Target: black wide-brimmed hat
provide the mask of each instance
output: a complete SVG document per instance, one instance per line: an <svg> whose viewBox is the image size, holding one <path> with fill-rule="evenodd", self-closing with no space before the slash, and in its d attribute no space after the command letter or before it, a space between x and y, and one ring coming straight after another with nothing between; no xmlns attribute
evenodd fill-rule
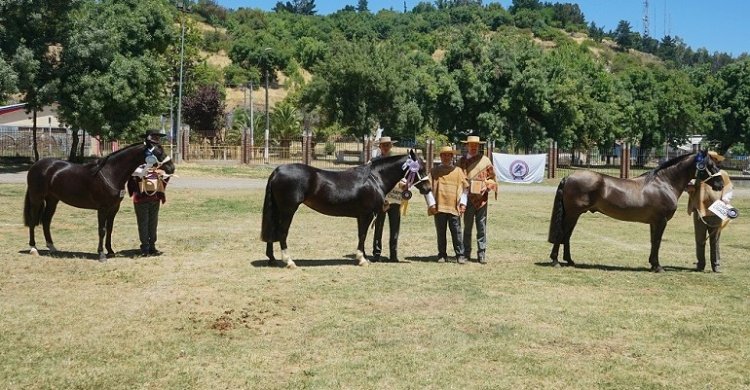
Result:
<svg viewBox="0 0 750 390"><path fill-rule="evenodd" d="M150 129L145 132L144 137L148 138L152 136L157 137L162 137L167 135L163 133L162 134L159 130L151 129Z"/></svg>

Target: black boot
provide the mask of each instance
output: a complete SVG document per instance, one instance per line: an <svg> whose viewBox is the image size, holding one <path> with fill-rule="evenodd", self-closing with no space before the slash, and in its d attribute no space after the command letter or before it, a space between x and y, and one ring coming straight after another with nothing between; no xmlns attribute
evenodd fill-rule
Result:
<svg viewBox="0 0 750 390"><path fill-rule="evenodd" d="M390 254L389 261L392 262L398 262L400 261L397 255L397 252L395 251L391 251Z"/></svg>
<svg viewBox="0 0 750 390"><path fill-rule="evenodd" d="M696 267L696 271L703 271L705 268L705 245L696 245L696 255L698 262L697 260Z"/></svg>

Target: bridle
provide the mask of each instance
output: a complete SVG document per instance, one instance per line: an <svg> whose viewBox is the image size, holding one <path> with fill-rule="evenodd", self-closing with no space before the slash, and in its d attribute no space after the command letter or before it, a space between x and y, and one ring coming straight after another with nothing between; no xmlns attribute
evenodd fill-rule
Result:
<svg viewBox="0 0 750 390"><path fill-rule="evenodd" d="M153 156L156 160L159 167L165 163L171 160L171 156L167 155L161 160L154 154L154 150L156 150L156 145L151 143L145 142L146 148L144 152L146 158L150 157L148 156ZM163 150L162 148L162 155L164 155Z"/></svg>
<svg viewBox="0 0 750 390"><path fill-rule="evenodd" d="M412 195L409 188L429 179L429 178L421 175L419 171L421 167L419 160L413 160L410 154L407 158L406 162L403 163L401 167L404 172L404 176L403 178L406 182L406 190L403 191L402 196L405 199L410 199Z"/></svg>

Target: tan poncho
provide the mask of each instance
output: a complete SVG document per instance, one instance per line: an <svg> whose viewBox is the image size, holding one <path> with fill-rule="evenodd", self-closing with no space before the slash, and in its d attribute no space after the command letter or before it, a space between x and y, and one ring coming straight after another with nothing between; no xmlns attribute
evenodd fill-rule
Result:
<svg viewBox="0 0 750 390"><path fill-rule="evenodd" d="M437 210L438 212L447 213L455 215L459 215L458 207L461 195L468 186L467 180L463 170L455 166L447 165L440 165L431 171L433 193L435 193Z"/></svg>

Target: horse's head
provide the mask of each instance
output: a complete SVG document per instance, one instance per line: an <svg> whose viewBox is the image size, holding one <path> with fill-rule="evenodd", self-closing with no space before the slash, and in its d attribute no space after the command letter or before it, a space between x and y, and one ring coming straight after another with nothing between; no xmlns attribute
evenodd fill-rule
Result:
<svg viewBox="0 0 750 390"><path fill-rule="evenodd" d="M412 148L409 152L409 157L412 161L416 161L419 165L417 173L418 179L415 184L415 186L419 191L422 195L426 195L432 191L430 181L426 169L425 161L417 156L415 151Z"/></svg>
<svg viewBox="0 0 750 390"><path fill-rule="evenodd" d="M155 163L168 174L173 174L175 170L175 166L170 156L165 153L160 143L153 140L147 138L144 142L145 146L144 159L146 161L155 159Z"/></svg>
<svg viewBox="0 0 750 390"><path fill-rule="evenodd" d="M717 161L712 158L710 154L705 151L699 151L696 155L695 160L696 176L695 174L696 182L702 182L708 184L715 191L721 191L724 186L723 180L720 173L720 168Z"/></svg>

